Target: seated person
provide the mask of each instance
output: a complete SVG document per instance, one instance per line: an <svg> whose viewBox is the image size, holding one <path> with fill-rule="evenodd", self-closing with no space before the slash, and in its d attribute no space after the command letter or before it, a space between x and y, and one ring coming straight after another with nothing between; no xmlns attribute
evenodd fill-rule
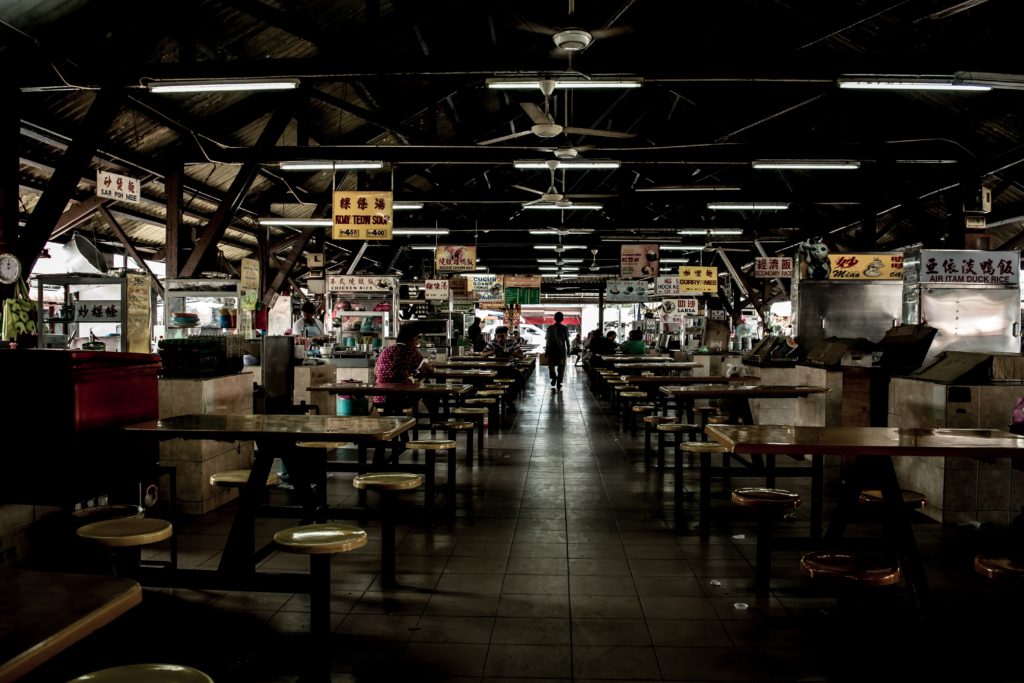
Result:
<svg viewBox="0 0 1024 683"><path fill-rule="evenodd" d="M601 336L599 333L594 336L590 346L590 350L593 355L591 362L591 367L609 367L607 360L603 357L614 355L619 346L615 341L616 335L616 331L609 331L605 336Z"/></svg>
<svg viewBox="0 0 1024 683"><path fill-rule="evenodd" d="M508 337L508 326L501 326L495 329L495 339L488 344L480 355L484 357L492 357L499 360L522 359L524 354L518 342Z"/></svg>
<svg viewBox="0 0 1024 683"><path fill-rule="evenodd" d="M641 355L645 354L647 349L643 339L643 330L635 329L630 331L628 341L621 345L622 354L637 355Z"/></svg>
<svg viewBox="0 0 1024 683"><path fill-rule="evenodd" d="M293 332L296 336L314 338L321 338L325 337L324 327L322 321L315 317L316 307L312 302L306 301L301 308L301 316L294 321L292 327Z"/></svg>
<svg viewBox="0 0 1024 683"><path fill-rule="evenodd" d="M400 326L395 344L384 348L380 353L375 364L375 382L380 383L416 383L418 375L429 375L434 373L433 367L423 358L418 349L420 330L414 323L407 323ZM414 408L419 404L415 396L373 396L372 401L384 415L400 415L405 408ZM436 415L436 401L427 402L428 413Z"/></svg>

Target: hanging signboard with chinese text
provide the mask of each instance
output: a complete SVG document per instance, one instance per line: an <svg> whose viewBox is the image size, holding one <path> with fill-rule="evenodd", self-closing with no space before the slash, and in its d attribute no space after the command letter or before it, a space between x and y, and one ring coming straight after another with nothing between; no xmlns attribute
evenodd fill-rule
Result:
<svg viewBox="0 0 1024 683"><path fill-rule="evenodd" d="M901 280L903 276L903 253L870 253L868 254L828 254L829 270L829 280L845 281L886 280Z"/></svg>
<svg viewBox="0 0 1024 683"><path fill-rule="evenodd" d="M393 223L392 202L392 192L371 192L337 191L333 193L332 212L332 238L336 240L391 240Z"/></svg>
<svg viewBox="0 0 1024 683"><path fill-rule="evenodd" d="M255 312L260 293L259 288L259 278L260 272L258 259L242 258L240 268L240 285L242 298L241 305L242 310Z"/></svg>
<svg viewBox="0 0 1024 683"><path fill-rule="evenodd" d="M424 282L425 300L447 301L449 297L449 280L431 279Z"/></svg>
<svg viewBox="0 0 1024 683"><path fill-rule="evenodd" d="M1000 285L1016 285L1019 281L1019 251L973 251L921 250L921 283L950 283Z"/></svg>
<svg viewBox="0 0 1024 683"><path fill-rule="evenodd" d="M96 184L96 193L98 197L133 203L140 203L141 183L138 179L105 171L97 171Z"/></svg>
<svg viewBox="0 0 1024 683"><path fill-rule="evenodd" d="M754 261L754 278L792 278L793 272L793 259L790 257L756 257Z"/></svg>
<svg viewBox="0 0 1024 683"><path fill-rule="evenodd" d="M608 280L605 284L605 292L604 301L610 303L629 303L646 302L648 298L648 288L647 283L633 280Z"/></svg>
<svg viewBox="0 0 1024 683"><path fill-rule="evenodd" d="M620 245L620 275L623 279L630 278L641 278L657 276L659 272L659 244L637 244L635 245Z"/></svg>
<svg viewBox="0 0 1024 683"><path fill-rule="evenodd" d="M435 249L435 273L473 271L476 267L476 246L462 245L438 245Z"/></svg>
<svg viewBox="0 0 1024 683"><path fill-rule="evenodd" d="M678 276L666 276L656 278L656 287L655 294L658 296L669 296L674 297L678 295L680 291Z"/></svg>
<svg viewBox="0 0 1024 683"><path fill-rule="evenodd" d="M707 266L679 266L679 288L678 293L705 293L718 294L718 268Z"/></svg>
<svg viewBox="0 0 1024 683"><path fill-rule="evenodd" d="M327 279L327 290L333 292L391 292L397 285L397 278L391 277L356 275L330 275Z"/></svg>
<svg viewBox="0 0 1024 683"><path fill-rule="evenodd" d="M700 315L700 309L699 300L694 298L686 298L682 299L666 299L662 301L663 320L668 323L673 324L682 324L686 316L691 315L693 316Z"/></svg>

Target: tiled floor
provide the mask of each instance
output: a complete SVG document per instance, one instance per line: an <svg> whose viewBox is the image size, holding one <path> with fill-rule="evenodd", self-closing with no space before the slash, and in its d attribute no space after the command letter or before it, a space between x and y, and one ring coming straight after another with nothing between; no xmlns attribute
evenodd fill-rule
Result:
<svg viewBox="0 0 1024 683"><path fill-rule="evenodd" d="M931 578L935 606L924 615L912 609L902 586L853 597L846 610L838 610L834 593L799 574L796 553L775 553L771 598L759 599L752 594L753 520L731 506L721 484L714 487L715 527L710 542L671 532L671 475L643 470L643 438L625 435L605 402L594 399L582 374L571 371L563 391L552 392L541 369L518 404L512 427L488 436L481 465L459 467L459 517L455 527L400 527L397 563L402 590L382 591L377 578L379 542L334 559L333 570L332 635L328 647L333 681L689 680L798 681L926 680L1024 681L1024 667L1019 658L1019 605L1012 591L996 593L969 569L977 538L966 531L922 523L917 532ZM143 605L26 679L32 683L64 680L86 671L129 661L162 661L191 664L207 671L218 681L295 681L309 647L307 597L300 595L147 590ZM188 567L215 565L232 511L225 510L181 525L181 565ZM355 503L348 475L335 475L329 484L333 503ZM268 569L305 569L306 558L278 554L267 560ZM806 514L801 511L781 524L783 534L806 532ZM785 479L777 484L806 494L808 479ZM266 519L260 527L264 537L290 523ZM693 470L686 470L688 489L697 488ZM406 510L415 513L416 495L408 497ZM372 522L365 526L373 538L378 530Z"/></svg>

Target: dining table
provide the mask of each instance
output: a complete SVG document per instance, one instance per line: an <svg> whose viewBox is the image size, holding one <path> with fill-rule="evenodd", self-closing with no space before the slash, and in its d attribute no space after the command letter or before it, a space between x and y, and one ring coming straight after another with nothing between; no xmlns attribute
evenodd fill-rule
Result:
<svg viewBox="0 0 1024 683"><path fill-rule="evenodd" d="M422 381L411 383L369 383L345 382L314 385L307 388L313 398L312 402L320 407L321 414L328 414L324 408L326 402L320 399L320 395L337 396L387 396L414 397L418 399L424 399L428 409L439 404L443 413L447 415L450 400L460 401L474 391L474 385L466 383L460 383L456 381L449 383L426 383Z"/></svg>
<svg viewBox="0 0 1024 683"><path fill-rule="evenodd" d="M132 579L102 575L85 575L6 568L0 570L0 683L9 683L21 678L72 645L111 622L142 601L141 585Z"/></svg>
<svg viewBox="0 0 1024 683"><path fill-rule="evenodd" d="M274 550L271 543L257 550L255 538L256 520L274 459L281 457L300 502L299 510L275 510L275 512L323 522L330 512L326 508L322 492L327 468L323 450L296 446L300 442L353 442L362 447L396 442L417 423L414 418L402 416L393 417L298 415L232 415L196 414L171 417L122 427L119 432L135 439L198 439L220 441L256 441L255 456L246 485L242 488L228 537L216 572L192 570L218 576L188 576L189 572L179 569L175 572L182 579L195 578L201 583L230 586L256 579L256 565Z"/></svg>
<svg viewBox="0 0 1024 683"><path fill-rule="evenodd" d="M857 508L860 493L865 490L880 490L883 498L882 515L883 538L898 561L908 589L920 607L927 604L928 585L915 538L910 513L904 502L894 463L895 458L918 457L968 458L1017 457L1024 455L1024 437L1003 431L986 429L863 427L817 427L750 425L708 425L706 431L708 437L737 453L768 453L781 455L842 456L839 496L823 539L828 546L839 546Z"/></svg>

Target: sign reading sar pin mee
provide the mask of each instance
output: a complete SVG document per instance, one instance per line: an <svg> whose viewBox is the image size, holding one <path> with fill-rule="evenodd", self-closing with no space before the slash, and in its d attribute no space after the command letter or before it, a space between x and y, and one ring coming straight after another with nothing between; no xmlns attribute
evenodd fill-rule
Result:
<svg viewBox="0 0 1024 683"><path fill-rule="evenodd" d="M336 240L391 240L393 223L392 202L393 195L389 192L359 192L339 191L333 193L332 210L332 238Z"/></svg>
<svg viewBox="0 0 1024 683"><path fill-rule="evenodd" d="M98 197L133 203L140 203L140 183L138 179L105 171L97 171L96 182L96 193Z"/></svg>

